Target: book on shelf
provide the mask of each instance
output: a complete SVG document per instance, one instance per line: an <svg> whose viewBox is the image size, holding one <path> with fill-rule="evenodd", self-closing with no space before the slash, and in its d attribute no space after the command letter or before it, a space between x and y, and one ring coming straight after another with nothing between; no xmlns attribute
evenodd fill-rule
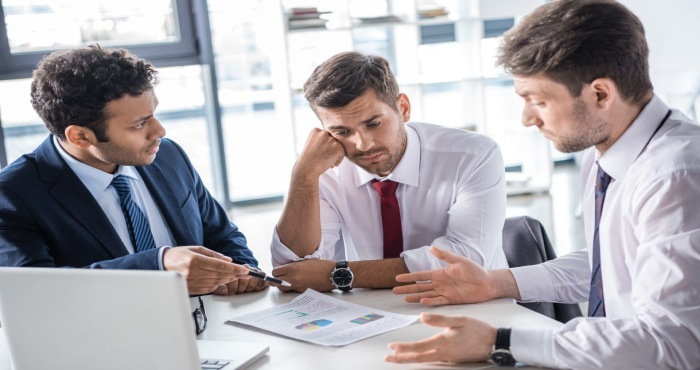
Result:
<svg viewBox="0 0 700 370"><path fill-rule="evenodd" d="M417 11L419 19L428 19L440 17L449 15L449 13L444 6L442 6L431 0L423 0L425 1L420 1L417 7Z"/></svg>
<svg viewBox="0 0 700 370"><path fill-rule="evenodd" d="M296 29L315 28L325 27L328 20L319 18L313 18L309 19L305 19L289 20L288 24L290 30Z"/></svg>
<svg viewBox="0 0 700 370"><path fill-rule="evenodd" d="M331 13L328 11L318 11L318 9L314 7L298 7L289 9L287 13L287 18L289 29L294 29L315 28L324 27L328 21L328 19L321 18L321 15Z"/></svg>
<svg viewBox="0 0 700 370"><path fill-rule="evenodd" d="M395 15L382 15L384 16L364 17L360 17L356 18L359 22L364 23L382 23L401 22L402 20L401 18Z"/></svg>

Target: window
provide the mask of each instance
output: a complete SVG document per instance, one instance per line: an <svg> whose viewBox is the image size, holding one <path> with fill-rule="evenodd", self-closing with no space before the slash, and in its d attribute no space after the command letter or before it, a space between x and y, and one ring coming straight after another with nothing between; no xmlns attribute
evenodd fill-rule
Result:
<svg viewBox="0 0 700 370"><path fill-rule="evenodd" d="M4 27L0 27L0 79L24 77L30 77L32 70L43 55L52 50L77 47L95 43L111 47L127 47L141 57L155 62L160 61L159 65L190 64L197 62L197 54L189 0L124 0L117 2L106 0L95 0L88 2L80 0L49 1L27 0L1 0L0 18L4 23Z"/></svg>

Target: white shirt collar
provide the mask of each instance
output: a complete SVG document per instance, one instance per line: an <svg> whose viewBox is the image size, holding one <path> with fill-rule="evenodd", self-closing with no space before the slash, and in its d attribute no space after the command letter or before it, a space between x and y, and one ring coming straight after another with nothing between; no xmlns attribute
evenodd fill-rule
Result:
<svg viewBox="0 0 700 370"><path fill-rule="evenodd" d="M96 198L106 190L110 186L112 179L118 175L124 175L137 180L141 180L134 166L119 166L115 174L109 174L79 161L66 152L64 148L59 144L58 140L54 135L53 143L58 152L67 164L83 183L91 194Z"/></svg>
<svg viewBox="0 0 700 370"><path fill-rule="evenodd" d="M407 136L407 142L405 151L399 162L393 170L385 179L412 186L418 186L420 165L420 139L414 129L404 124L404 126ZM374 179L383 179L379 175L370 173L353 163L355 170L355 186L359 187Z"/></svg>
<svg viewBox="0 0 700 370"><path fill-rule="evenodd" d="M622 181L628 170L633 164L652 135L666 115L669 109L668 106L660 99L655 94L652 98L642 110L638 116L616 142L601 156L597 149L595 152L595 159L608 175L617 181Z"/></svg>

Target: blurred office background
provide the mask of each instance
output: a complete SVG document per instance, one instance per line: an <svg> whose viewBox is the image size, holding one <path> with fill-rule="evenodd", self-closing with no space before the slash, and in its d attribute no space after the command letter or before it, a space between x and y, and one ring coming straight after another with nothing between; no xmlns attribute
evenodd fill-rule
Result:
<svg viewBox="0 0 700 370"><path fill-rule="evenodd" d="M560 254L585 247L578 210L578 171L575 154L558 153L536 130L520 126L521 101L513 91L512 80L493 64L501 35L545 0L153 0L0 0L0 167L33 150L48 133L28 102L31 72L41 56L53 50L98 43L104 47L124 47L153 62L160 70L160 84L155 88L160 102L156 115L167 129L167 136L183 146L208 187L248 237L251 246L265 268L269 266L269 242L286 194L290 171L311 127L321 126L303 98L302 84L316 65L338 51L355 50L379 54L389 59L402 89L412 101L412 119L480 132L494 137L500 145L506 163L509 216L527 214L542 220ZM658 95L693 118L700 107L700 50L694 42L700 30L700 2L689 0L622 0L645 24L650 47L652 80Z"/></svg>

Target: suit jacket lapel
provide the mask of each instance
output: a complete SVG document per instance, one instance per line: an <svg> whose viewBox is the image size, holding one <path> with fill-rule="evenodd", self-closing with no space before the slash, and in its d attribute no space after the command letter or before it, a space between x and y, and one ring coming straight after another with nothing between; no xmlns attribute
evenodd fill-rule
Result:
<svg viewBox="0 0 700 370"><path fill-rule="evenodd" d="M52 197L77 219L80 224L101 243L114 258L123 256L129 253L117 233L97 202L80 180L60 156L53 144L53 136L50 135L36 150L37 165L41 180L55 184L48 190Z"/></svg>
<svg viewBox="0 0 700 370"><path fill-rule="evenodd" d="M136 167L144 181L149 191L159 208L167 224L175 239L175 245L197 245L197 241L191 231L189 226L184 217L180 202L159 165L155 162L147 166Z"/></svg>

